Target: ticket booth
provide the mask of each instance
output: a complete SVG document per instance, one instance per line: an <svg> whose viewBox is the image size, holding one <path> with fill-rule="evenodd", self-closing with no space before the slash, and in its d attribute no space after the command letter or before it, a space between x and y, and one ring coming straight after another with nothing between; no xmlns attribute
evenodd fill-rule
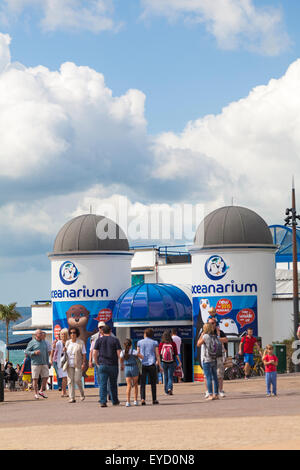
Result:
<svg viewBox="0 0 300 470"><path fill-rule="evenodd" d="M180 289L174 285L166 284L142 284L131 287L120 296L113 311L113 324L117 331L117 335L121 342L128 338L132 339L134 346L136 346L137 342L144 337L144 330L151 327L154 331L154 339L159 342L163 333L166 329L171 330L176 327L177 335L181 337L182 342L180 351L185 381L192 381L193 377L192 312L192 305L187 295Z"/></svg>

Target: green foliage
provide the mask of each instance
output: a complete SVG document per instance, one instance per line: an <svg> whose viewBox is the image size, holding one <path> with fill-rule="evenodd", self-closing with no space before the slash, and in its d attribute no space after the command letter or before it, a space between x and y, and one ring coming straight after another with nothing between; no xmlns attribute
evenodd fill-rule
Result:
<svg viewBox="0 0 300 470"><path fill-rule="evenodd" d="M10 323L16 321L21 318L21 314L15 309L17 302L14 302L7 305L1 304L0 305L0 321L4 322L6 326L6 344L8 344L9 326ZM8 359L9 357L9 351L8 353Z"/></svg>

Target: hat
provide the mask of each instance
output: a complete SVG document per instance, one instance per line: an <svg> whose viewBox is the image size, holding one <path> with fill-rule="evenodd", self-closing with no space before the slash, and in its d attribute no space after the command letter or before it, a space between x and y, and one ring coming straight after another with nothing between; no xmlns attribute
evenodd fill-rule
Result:
<svg viewBox="0 0 300 470"><path fill-rule="evenodd" d="M98 328L102 327L106 325L106 323L102 321L101 321L99 322L98 323Z"/></svg>

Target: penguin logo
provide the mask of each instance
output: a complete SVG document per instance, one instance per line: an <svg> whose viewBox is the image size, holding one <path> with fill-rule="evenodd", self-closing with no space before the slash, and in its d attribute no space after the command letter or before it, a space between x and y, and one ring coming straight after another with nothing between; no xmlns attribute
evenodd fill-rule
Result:
<svg viewBox="0 0 300 470"><path fill-rule="evenodd" d="M212 280L219 280L223 278L226 274L229 268L229 267L221 256L216 255L213 255L206 261L205 266L205 272L208 278Z"/></svg>
<svg viewBox="0 0 300 470"><path fill-rule="evenodd" d="M229 337L237 337L239 336L239 332L238 327L236 323L233 319L229 318L224 318L220 320L219 324L220 330L221 330Z"/></svg>
<svg viewBox="0 0 300 470"><path fill-rule="evenodd" d="M78 278L79 274L80 274L76 266L73 262L67 261L61 265L59 272L60 278L60 279L64 284L69 285L73 284Z"/></svg>

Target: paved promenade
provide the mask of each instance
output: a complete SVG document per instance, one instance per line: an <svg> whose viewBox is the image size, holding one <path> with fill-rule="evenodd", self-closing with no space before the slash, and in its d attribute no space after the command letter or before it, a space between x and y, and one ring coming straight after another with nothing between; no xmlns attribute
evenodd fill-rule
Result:
<svg viewBox="0 0 300 470"><path fill-rule="evenodd" d="M225 381L226 398L207 403L204 398L204 385L196 383L176 384L173 397L164 395L162 385L158 386L159 405L153 406L150 399L146 407L125 408L125 387L119 387L120 406L104 408L99 407L97 389L86 389L86 401L69 404L67 398L61 398L59 391L48 391L48 398L35 401L32 392L5 392L5 401L0 404L0 449L98 449L121 450L143 449L154 450L249 449L300 449L300 374L278 376L278 397L266 398L264 378L254 378L248 381ZM147 387L147 397L150 398L150 387Z"/></svg>

